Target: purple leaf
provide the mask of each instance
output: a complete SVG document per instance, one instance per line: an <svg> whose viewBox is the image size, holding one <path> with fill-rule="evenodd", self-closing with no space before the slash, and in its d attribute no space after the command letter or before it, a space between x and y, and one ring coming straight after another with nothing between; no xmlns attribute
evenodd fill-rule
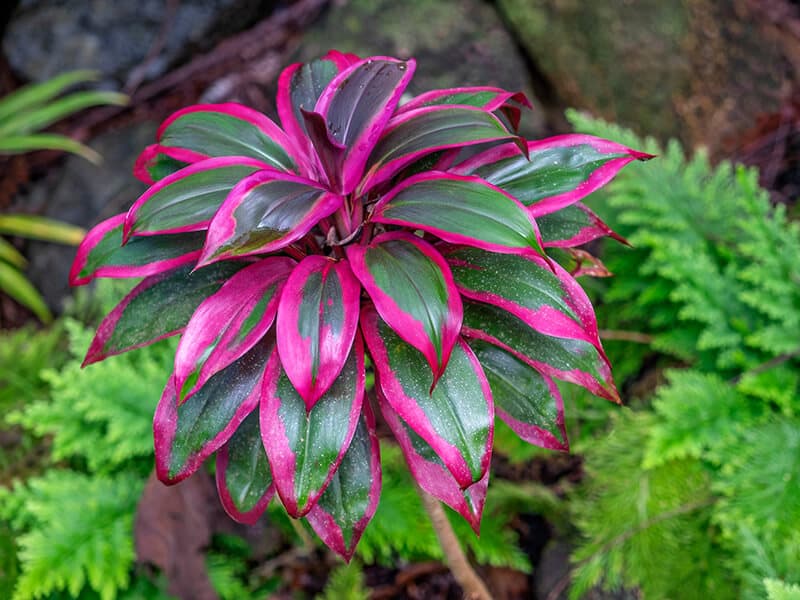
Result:
<svg viewBox="0 0 800 600"><path fill-rule="evenodd" d="M104 319L99 326L82 365L88 365L114 355L147 345L181 332L200 303L211 294L215 293L228 278L246 265L243 263L229 262L192 272L191 265L148 277L134 288Z"/></svg>
<svg viewBox="0 0 800 600"><path fill-rule="evenodd" d="M154 416L154 433L156 472L159 479L166 484L174 484L188 477L198 469L205 459L227 442L248 414L257 407L261 393L261 383L267 359L275 344L269 339L258 344L249 352L232 364L212 377L199 391L179 406L174 378L170 377Z"/></svg>
<svg viewBox="0 0 800 600"><path fill-rule="evenodd" d="M604 236L610 237L624 244L629 245L627 241L613 231L592 211L582 203L578 202L552 213L546 214L536 219L541 232L545 247L554 247L569 248L584 244Z"/></svg>
<svg viewBox="0 0 800 600"><path fill-rule="evenodd" d="M526 257L488 253L472 248L456 248L446 253L457 286L463 296L472 300L494 305L516 316L533 329L546 335L587 341L592 344L602 353L595 316L590 301L578 283L559 265L535 256Z"/></svg>
<svg viewBox="0 0 800 600"><path fill-rule="evenodd" d="M527 151L523 140L509 132L495 116L480 108L465 106L431 106L403 112L389 121L370 157L368 170L360 189L364 193L390 180L402 169L416 161L437 151L460 148L490 142L512 140L514 147L519 147L518 153Z"/></svg>
<svg viewBox="0 0 800 600"><path fill-rule="evenodd" d="M238 522L251 525L255 523L267 507L275 491L267 458L261 439L258 411L254 411L249 414L226 444L221 447L217 453L216 466L216 480L218 493L223 507L229 516Z"/></svg>
<svg viewBox="0 0 800 600"><path fill-rule="evenodd" d="M636 151L616 143L589 135L567 134L527 143L528 159L520 156L515 146L510 144L494 147L452 168L453 173L478 175L490 183L503 189L527 206L534 217L551 213L573 204L610 181L622 167L634 160L648 160L653 156Z"/></svg>
<svg viewBox="0 0 800 600"><path fill-rule="evenodd" d="M328 485L342 460L356 430L363 402L365 378L364 353L361 339L357 336L352 350L338 378L310 411L283 371L277 350L273 354L266 369L260 409L260 419L263 443L266 450L278 494L288 513L295 517L303 516L311 510Z"/></svg>
<svg viewBox="0 0 800 600"><path fill-rule="evenodd" d="M313 111L319 97L336 74L360 60L354 55L348 55L332 50L322 58L306 64L295 63L283 70L278 80L277 108L283 129L288 133L296 147L300 148L305 155L311 157L314 153L306 131L302 111Z"/></svg>
<svg viewBox="0 0 800 600"><path fill-rule="evenodd" d="M174 380L179 392L179 400L182 401L202 387L208 379L240 357L256 344L270 328L275 318L281 288L295 264L292 259L285 257L270 257L249 265L234 275L214 294L203 301L191 317L176 351Z"/></svg>
<svg viewBox="0 0 800 600"><path fill-rule="evenodd" d="M531 255L544 254L538 227L523 205L509 194L477 177L452 175L444 172L427 172L410 177L394 188L375 205L372 215L373 222L405 226L429 232L448 242L468 245L492 252Z"/></svg>
<svg viewBox="0 0 800 600"><path fill-rule="evenodd" d="M150 238L135 238L126 245L122 245L125 214L120 214L103 221L90 230L79 246L69 274L70 285L83 285L98 277L118 278L135 277L144 277L164 272L188 263L193 263L199 258L204 237L203 232L159 236Z"/></svg>
<svg viewBox="0 0 800 600"><path fill-rule="evenodd" d="M158 144L154 144L146 147L136 159L133 170L134 176L144 183L150 185L190 164L204 160L209 157L203 154L180 148L174 148L164 147Z"/></svg>
<svg viewBox="0 0 800 600"><path fill-rule="evenodd" d="M491 387L496 413L521 439L541 447L568 452L569 448L564 420L564 404L558 388L552 379L540 373L509 353L493 345L476 340L470 343L485 372Z"/></svg>
<svg viewBox="0 0 800 600"><path fill-rule="evenodd" d="M346 249L351 268L371 298L379 314L402 339L416 348L423 354L434 374L434 385L445 368L461 327L462 315L461 300L446 262L436 249L416 236L405 232L391 232L378 235L369 246L350 245Z"/></svg>
<svg viewBox="0 0 800 600"><path fill-rule="evenodd" d="M308 522L327 546L335 551L347 561L351 559L362 533L374 515L378 505L382 478L378 438L375 429L375 422L369 403L365 401L358 426L348 449L332 479L317 503L307 515Z"/></svg>
<svg viewBox="0 0 800 600"><path fill-rule="evenodd" d="M257 172L239 182L231 191L216 213L208 226L207 238L199 264L203 265L221 260L256 254L264 254L276 251L296 241L306 235L321 219L330 215L342 205L342 198L327 192L314 182L307 179L270 170Z"/></svg>
<svg viewBox="0 0 800 600"><path fill-rule="evenodd" d="M368 157L395 109L403 92L412 78L416 64L414 60L404 61L386 57L370 57L347 68L334 77L319 97L314 112L322 116L332 138L346 149L341 172L341 191L344 195L352 192L360 181Z"/></svg>
<svg viewBox="0 0 800 600"><path fill-rule="evenodd" d="M422 489L447 505L464 517L478 535L488 485L489 473L488 469L479 481L463 490L428 443L411 429L401 418L389 403L383 394L379 392L380 408L385 420L399 444L414 479Z"/></svg>
<svg viewBox="0 0 800 600"><path fill-rule="evenodd" d="M448 365L435 388L431 391L432 377L421 355L402 341L378 316L372 307L366 306L362 312L361 325L377 374L378 387L402 420L431 446L458 483L464 489L483 478L489 466L492 445L494 412L490 386L474 353L460 337L454 348Z"/></svg>
<svg viewBox="0 0 800 600"><path fill-rule="evenodd" d="M157 133L157 139L162 149L179 149L208 158L237 156L250 157L281 171L292 172L302 160L294 150L289 138L278 126L262 113L237 103L199 104L179 110L163 122Z"/></svg>
<svg viewBox="0 0 800 600"><path fill-rule="evenodd" d="M123 242L127 242L132 235L160 235L166 233L179 233L204 230L228 194L240 180L257 171L268 168L265 164L255 159L243 157L224 157L207 159L190 165L158 181L136 200L128 212L123 226Z"/></svg>
<svg viewBox="0 0 800 600"><path fill-rule="evenodd" d="M338 193L342 193L343 187L342 174L347 148L332 137L324 117L318 113L311 111L301 110L303 122L309 139L324 173L329 188Z"/></svg>
<svg viewBox="0 0 800 600"><path fill-rule="evenodd" d="M582 386L597 395L618 403L620 399L612 378L608 360L594 345L582 340L554 337L542 334L532 329L523 321L496 306L467 302L465 306L462 332L465 337L482 340L505 350L540 372L547 375Z"/></svg>
<svg viewBox="0 0 800 600"><path fill-rule="evenodd" d="M357 330L360 304L360 285L345 261L336 262L323 256L308 256L296 267L288 279L281 295L277 316L276 329L278 350L285 373L310 410L318 399L327 391L339 374L349 354Z"/></svg>

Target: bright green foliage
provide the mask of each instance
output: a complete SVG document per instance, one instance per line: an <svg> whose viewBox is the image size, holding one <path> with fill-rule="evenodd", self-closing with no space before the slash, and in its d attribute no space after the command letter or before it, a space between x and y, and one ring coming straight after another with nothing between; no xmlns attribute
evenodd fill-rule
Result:
<svg viewBox="0 0 800 600"><path fill-rule="evenodd" d="M788 584L779 580L773 579L765 579L764 584L767 594L767 600L800 600L800 585Z"/></svg>
<svg viewBox="0 0 800 600"><path fill-rule="evenodd" d="M758 188L756 172L724 163L712 169L702 151L689 160L675 141L664 152L650 139L644 148L661 156L644 170L634 165L604 190L594 207L610 225L633 243L633 250L607 244L601 257L616 277L606 280L605 303L598 312L601 328L638 331L653 336L650 364L688 363L691 369L666 371L666 384L656 390L651 411L615 419L609 439L581 444L588 457L584 498L573 505L585 542L577 549L574 597L594 584L638 586L646 598L692 597L735 598L764 598L764 579L782 580L789 584L800 581L800 432L798 396L800 337L800 229L787 221L782 207L772 209L766 192ZM624 365L627 376L638 374L647 355L638 344L608 343L612 363ZM643 146L630 132L573 113L569 117L580 131ZM650 510L650 502L662 503L662 510Z"/></svg>
<svg viewBox="0 0 800 600"><path fill-rule="evenodd" d="M7 421L23 426L39 435L52 435L52 458L59 460L81 458L91 472L108 472L127 465L129 461L140 458L145 473L149 471L152 453L152 416L162 386L168 375L168 365L175 346L167 343L133 355L129 359L109 361L81 370L79 361L75 360L59 371L50 369L43 372L43 377L51 386L51 398L27 404L23 411L9 415ZM71 351L75 357L82 355L93 334L74 321L66 321Z"/></svg>
<svg viewBox="0 0 800 600"><path fill-rule="evenodd" d="M133 474L123 473L114 477L89 476L71 471L50 470L44 476L30 479L23 485L16 485L11 493L4 490L0 498L3 517L10 519L14 527L26 531L17 538L22 571L13 596L14 600L27 600L64 589L75 597L87 585L96 591L103 600L114 598L118 590L126 587L129 580L129 571L134 558L132 535L133 514L143 482Z"/></svg>
<svg viewBox="0 0 800 600"><path fill-rule="evenodd" d="M572 557L577 566L571 597L577 598L591 587L601 582L609 588L639 587L644 598L730 598L733 591L727 586L732 577L722 566L725 553L719 542L720 531L713 526L711 508L713 501L708 475L699 463L691 460L672 460L650 469L642 469L644 443L654 417L648 414L627 412L614 419L614 431L604 439L596 442L587 456L585 467L591 482L583 496L574 502L577 525L588 537Z"/></svg>
<svg viewBox="0 0 800 600"><path fill-rule="evenodd" d="M370 596L365 584L365 580L363 572L358 562L354 561L349 564L344 564L334 569L331 573L323 594L317 596L317 600L367 600Z"/></svg>
<svg viewBox="0 0 800 600"><path fill-rule="evenodd" d="M137 589L154 591L140 593L138 597L157 598L160 593L149 583L137 581L127 596L122 594L130 582L130 571L134 559L132 519L147 473L152 469L152 414L159 389L168 375L174 346L164 343L82 370L78 367L92 334L75 321L68 320L56 329L62 337L65 329L69 334L72 359L61 370L47 369L39 379L28 374L42 365L43 357L33 357L26 366L20 359L20 377L11 381L16 390L31 389L36 400L14 410L6 420L51 440L52 459L72 469L52 468L9 489L0 488L0 518L5 521L17 544L20 565L13 599L84 595L93 590L102 598L137 598ZM49 339L42 333L30 342L39 350L48 348ZM21 358L26 357L23 345L18 345ZM12 585L8 579L2 578L3 587Z"/></svg>
<svg viewBox="0 0 800 600"><path fill-rule="evenodd" d="M364 563L395 564L398 556L411 561L442 560L443 554L432 527L426 518L421 518L425 513L417 490L404 464L398 448L383 443L381 451L383 484L380 503L372 522L363 535L356 552ZM483 519L480 538L476 536L465 522L446 508L455 532L463 546L471 551L478 563L512 568L527 572L531 569L527 557L518 547L516 534L509 526L510 519L521 510L535 512L552 507L552 498L546 491L526 489L497 480L489 487L484 514L490 518Z"/></svg>

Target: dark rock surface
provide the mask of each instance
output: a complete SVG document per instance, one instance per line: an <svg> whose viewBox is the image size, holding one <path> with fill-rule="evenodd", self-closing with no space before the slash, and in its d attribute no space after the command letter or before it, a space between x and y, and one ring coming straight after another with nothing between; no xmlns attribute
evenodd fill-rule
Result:
<svg viewBox="0 0 800 600"><path fill-rule="evenodd" d="M392 0L350 0L333 4L322 19L307 30L300 43L297 60L306 61L322 55L332 48L361 55L388 55L400 58L414 57L417 61L417 71L409 89L409 93L416 94L433 89L470 85L491 85L515 91L523 90L537 107L523 57L491 4L478 0L410 0L403 2ZM541 136L543 127L542 113L537 109L523 115L523 134Z"/></svg>
<svg viewBox="0 0 800 600"><path fill-rule="evenodd" d="M78 68L98 70L104 79L118 87L131 82L157 77L193 49L207 49L227 34L245 27L263 14L272 3L261 0L30 0L22 2L8 26L4 41L4 51L11 66L26 80L42 81L64 71Z"/></svg>
<svg viewBox="0 0 800 600"><path fill-rule="evenodd" d="M730 139L751 127L758 115L775 111L788 92L800 84L798 44L791 36L781 34L780 24L764 6L790 4L782 0L759 2L752 0L688 0L682 3L656 0L585 2L578 0L496 0L501 11L562 105L587 109L600 116L635 129L638 133L679 138L692 147L702 143L716 153Z"/></svg>

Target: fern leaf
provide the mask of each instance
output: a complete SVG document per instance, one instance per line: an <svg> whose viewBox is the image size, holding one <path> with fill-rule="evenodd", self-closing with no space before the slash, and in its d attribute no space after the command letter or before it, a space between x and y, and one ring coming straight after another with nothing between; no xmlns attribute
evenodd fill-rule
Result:
<svg viewBox="0 0 800 600"><path fill-rule="evenodd" d="M16 499L16 509L26 513L22 520L32 524L30 529L18 537L19 553L22 569L14 594L14 600L28 600L65 590L75 598L87 584L104 600L111 600L129 584L129 572L135 556L132 539L132 525L133 515L143 483L139 477L125 473L111 477L90 476L69 471L50 470L42 476L15 487L12 494Z"/></svg>

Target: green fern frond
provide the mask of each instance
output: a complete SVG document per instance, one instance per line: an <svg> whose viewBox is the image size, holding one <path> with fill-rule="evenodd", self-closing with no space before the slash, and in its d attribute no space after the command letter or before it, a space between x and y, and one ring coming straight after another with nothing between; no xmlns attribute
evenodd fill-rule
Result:
<svg viewBox="0 0 800 600"><path fill-rule="evenodd" d="M573 555L575 565L571 598L578 598L596 584L608 589L623 588L639 588L645 598L732 598L736 595L730 586L735 579L732 574L723 571L720 559L726 554L716 541L717 535L711 521L712 496L707 472L694 460L670 461L651 469L642 469L642 463L648 428L652 427L653 415L628 412L614 418L614 430L605 440L597 441L586 462L587 480L581 496L573 501L575 520L584 539Z"/></svg>
<svg viewBox="0 0 800 600"><path fill-rule="evenodd" d="M50 470L42 476L16 486L12 492L0 498L4 505L11 495L17 524L27 523L31 527L17 538L22 569L13 595L13 600L29 600L63 590L75 598L87 584L104 600L110 600L128 586L130 569L135 557L132 538L133 515L143 484L141 477L124 472L113 477L91 476L70 471Z"/></svg>
<svg viewBox="0 0 800 600"><path fill-rule="evenodd" d="M779 580L773 579L765 579L763 583L767 594L767 600L800 600L800 585L794 584L788 584Z"/></svg>
<svg viewBox="0 0 800 600"><path fill-rule="evenodd" d="M317 596L315 600L367 600L370 596L369 592L366 587L364 574L358 562L354 561L349 564L340 565L331 572L328 581L322 594Z"/></svg>
<svg viewBox="0 0 800 600"><path fill-rule="evenodd" d="M66 324L70 339L71 352L75 358L59 371L48 369L41 376L51 387L51 398L31 403L23 409L8 416L7 421L23 426L39 435L50 435L52 439L52 453L55 460L83 459L91 472L108 472L126 465L132 460L148 458L152 455L152 417L170 368L170 354L174 348L174 342L168 341L136 352L115 357L81 370L80 361L91 338L91 333L79 323L69 320ZM150 468L150 460L143 468L146 472Z"/></svg>

